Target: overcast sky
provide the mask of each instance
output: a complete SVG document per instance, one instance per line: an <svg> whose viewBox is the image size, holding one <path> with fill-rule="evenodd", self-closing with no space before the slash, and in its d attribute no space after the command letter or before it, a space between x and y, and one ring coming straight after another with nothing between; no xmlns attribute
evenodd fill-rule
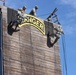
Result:
<svg viewBox="0 0 76 75"><path fill-rule="evenodd" d="M57 13L58 15L59 20L64 30L65 36L66 48L67 60L68 74L69 75L76 75L76 0L6 0L6 6L16 9L20 8L25 5L27 8L26 12L29 13L34 6L37 5L38 5L39 9L38 8L37 16L41 18L46 19L50 14L53 10L53 9L57 7L58 9ZM61 60L61 64L63 64L63 56L62 47L61 38L60 40L60 48ZM3 3L1 2L0 2L1 5ZM65 73L63 74L65 75ZM46 14L48 15L45 15ZM62 69L63 71L63 68Z"/></svg>

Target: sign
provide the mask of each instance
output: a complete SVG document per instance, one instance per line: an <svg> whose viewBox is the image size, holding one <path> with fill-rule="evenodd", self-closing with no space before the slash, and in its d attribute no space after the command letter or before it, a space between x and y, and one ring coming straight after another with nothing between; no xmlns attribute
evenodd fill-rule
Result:
<svg viewBox="0 0 76 75"><path fill-rule="evenodd" d="M40 19L34 16L27 14L23 15L25 16L22 22L19 26L20 27L24 26L25 25L31 25L38 29L44 36L45 34L45 26L44 22Z"/></svg>

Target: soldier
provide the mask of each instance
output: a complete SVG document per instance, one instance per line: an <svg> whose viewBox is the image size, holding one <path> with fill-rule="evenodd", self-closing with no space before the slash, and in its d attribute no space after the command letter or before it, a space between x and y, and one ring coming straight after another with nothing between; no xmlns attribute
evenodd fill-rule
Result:
<svg viewBox="0 0 76 75"><path fill-rule="evenodd" d="M35 16L36 16L36 11L37 13L38 6L35 6L29 14Z"/></svg>
<svg viewBox="0 0 76 75"><path fill-rule="evenodd" d="M18 20L16 21L20 21L17 23L21 23L25 16L26 17L25 15L26 11L26 6L23 6L23 8L20 8L18 9L18 13L17 17L18 15Z"/></svg>
<svg viewBox="0 0 76 75"><path fill-rule="evenodd" d="M54 33L50 36L50 32L48 32L47 37L49 39L48 43L50 40L50 47L51 47L57 42L61 35L62 34L64 34L62 27L63 26L58 25L60 26L56 25L58 26L54 26L54 31L53 29ZM52 42L52 37L54 40Z"/></svg>
<svg viewBox="0 0 76 75"><path fill-rule="evenodd" d="M23 6L23 8L19 8L18 10L18 14L23 17L24 17L24 15L26 12L26 6Z"/></svg>
<svg viewBox="0 0 76 75"><path fill-rule="evenodd" d="M24 17L27 17L23 14L25 14L26 6L23 6L23 8L19 8L18 10L17 19L13 21L12 26L12 27L14 30L15 32L17 29L17 27L20 27L17 25L21 24L24 19ZM20 29L18 29L18 30L19 30Z"/></svg>
<svg viewBox="0 0 76 75"><path fill-rule="evenodd" d="M17 15L19 20L22 21L24 19L26 11L26 6L23 6L23 8L19 8L18 11L18 15Z"/></svg>

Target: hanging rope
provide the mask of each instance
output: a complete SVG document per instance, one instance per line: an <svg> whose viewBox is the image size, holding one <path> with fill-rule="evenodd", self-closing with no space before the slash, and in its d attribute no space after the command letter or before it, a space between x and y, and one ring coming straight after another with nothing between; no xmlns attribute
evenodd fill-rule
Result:
<svg viewBox="0 0 76 75"><path fill-rule="evenodd" d="M65 65L64 63L66 75L68 75L67 68L67 63L66 56L67 58L66 51L66 44L65 39L65 35L66 34L62 35L62 43L64 56L64 61Z"/></svg>

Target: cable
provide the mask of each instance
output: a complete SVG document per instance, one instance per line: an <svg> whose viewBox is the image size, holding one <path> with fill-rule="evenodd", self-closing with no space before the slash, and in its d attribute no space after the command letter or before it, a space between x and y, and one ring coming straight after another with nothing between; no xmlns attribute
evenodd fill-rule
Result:
<svg viewBox="0 0 76 75"><path fill-rule="evenodd" d="M67 58L66 53L66 48L65 37L65 33L62 37L62 43L63 47L64 59L65 67L66 75L68 75L67 69L67 65L66 56Z"/></svg>
<svg viewBox="0 0 76 75"><path fill-rule="evenodd" d="M62 38L62 43L63 47L64 59L65 67L66 75L67 75L67 65L66 58L66 54L65 50L66 52L65 43L65 35L63 35Z"/></svg>

